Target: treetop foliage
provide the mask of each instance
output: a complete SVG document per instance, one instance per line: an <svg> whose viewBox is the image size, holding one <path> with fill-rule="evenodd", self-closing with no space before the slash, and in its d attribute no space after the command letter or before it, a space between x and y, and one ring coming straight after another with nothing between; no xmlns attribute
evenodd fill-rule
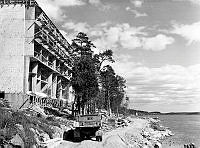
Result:
<svg viewBox="0 0 200 148"><path fill-rule="evenodd" d="M76 37L76 38L72 40L73 56L74 65L72 71L72 78L71 80L72 86L75 92L75 100L74 104L79 113L82 111L84 113L85 107L97 106L99 102L98 108L102 108L103 105L105 109L111 108L114 112L118 106L120 106L124 97L125 92L124 90L125 86L125 82L126 82L124 78L118 75L116 75L114 69L109 65L102 66L105 61L113 63L114 62L113 55L113 51L109 49L102 52L98 54L93 54L92 48L95 48L94 44L89 40L88 36L84 33L80 32ZM91 102L95 102L97 104L91 104Z"/></svg>
<svg viewBox="0 0 200 148"><path fill-rule="evenodd" d="M79 32L75 39L72 40L72 45L71 45L73 48L74 49L73 52L76 52L81 55L86 55L87 53L90 54L92 53L91 47L92 49L92 47L95 48L94 44L89 40L88 36L84 33L80 32L80 34Z"/></svg>

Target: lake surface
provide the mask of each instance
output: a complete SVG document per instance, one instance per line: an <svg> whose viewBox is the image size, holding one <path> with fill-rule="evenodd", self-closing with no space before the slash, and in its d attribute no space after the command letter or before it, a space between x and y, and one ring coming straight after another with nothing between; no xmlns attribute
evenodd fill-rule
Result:
<svg viewBox="0 0 200 148"><path fill-rule="evenodd" d="M187 143L193 143L199 148L200 148L200 115L159 115L161 116L157 116L160 118L161 122L164 126L169 127L170 129L175 135L170 137L167 139L162 143L163 147L164 148L183 148L183 145Z"/></svg>

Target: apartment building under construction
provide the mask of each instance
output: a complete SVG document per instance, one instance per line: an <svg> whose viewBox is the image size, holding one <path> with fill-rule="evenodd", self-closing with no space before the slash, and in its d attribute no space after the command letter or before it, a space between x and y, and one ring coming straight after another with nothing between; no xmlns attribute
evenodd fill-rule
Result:
<svg viewBox="0 0 200 148"><path fill-rule="evenodd" d="M61 107L73 97L70 85L71 70L70 45L57 28L37 3L35 0L0 0L0 72L0 89L1 93L6 93L3 96L11 102L12 106L18 108L23 105L30 96L32 103L38 103L42 105L58 106Z"/></svg>

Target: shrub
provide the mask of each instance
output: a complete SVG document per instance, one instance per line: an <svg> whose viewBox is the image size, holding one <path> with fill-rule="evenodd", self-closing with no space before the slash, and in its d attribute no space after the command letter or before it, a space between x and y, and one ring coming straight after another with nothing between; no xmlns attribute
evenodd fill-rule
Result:
<svg viewBox="0 0 200 148"><path fill-rule="evenodd" d="M8 100L1 98L0 99L0 107L5 107L10 108L10 102L9 104Z"/></svg>

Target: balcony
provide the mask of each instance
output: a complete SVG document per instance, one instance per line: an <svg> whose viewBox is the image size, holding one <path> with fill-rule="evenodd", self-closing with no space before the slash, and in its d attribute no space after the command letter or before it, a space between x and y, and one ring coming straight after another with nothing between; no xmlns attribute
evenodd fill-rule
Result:
<svg viewBox="0 0 200 148"><path fill-rule="evenodd" d="M47 66L53 70L53 71L57 72L60 76L64 76L65 78L69 80L71 77L71 73L70 75L65 71L60 67L62 66L57 66L55 67L53 63L49 61L46 57L41 54L41 53L34 51L34 58L35 58L41 62L43 64ZM66 66L65 64L64 66ZM44 82L45 84L45 81Z"/></svg>
<svg viewBox="0 0 200 148"><path fill-rule="evenodd" d="M45 49L50 50L50 52L52 52L58 55L61 59L65 60L68 59L68 54L60 48L64 47L61 45L63 44L58 44L58 40L54 37L48 34L43 30L39 29L38 33L35 34L35 39L39 44L43 44L49 46L47 47L50 47ZM38 40L39 38L39 42Z"/></svg>
<svg viewBox="0 0 200 148"><path fill-rule="evenodd" d="M54 65L52 62L48 61L49 60L40 53L35 51L34 52L34 57L36 58L45 65L51 67L53 70L54 68L53 64Z"/></svg>
<svg viewBox="0 0 200 148"><path fill-rule="evenodd" d="M53 23L48 18L45 14L42 13L38 18L38 22L40 22L40 24L36 23L41 27L42 27L46 30L47 30L49 35L53 37L56 41L60 43L60 44L63 48L68 49L69 47L69 43L67 41L62 35Z"/></svg>
<svg viewBox="0 0 200 148"><path fill-rule="evenodd" d="M59 108L64 107L64 101L60 99L55 99L48 97L50 96L45 97L38 95L37 95L33 93L35 95L29 95L33 97L30 97L30 103L33 104L38 104L43 107L50 107Z"/></svg>

